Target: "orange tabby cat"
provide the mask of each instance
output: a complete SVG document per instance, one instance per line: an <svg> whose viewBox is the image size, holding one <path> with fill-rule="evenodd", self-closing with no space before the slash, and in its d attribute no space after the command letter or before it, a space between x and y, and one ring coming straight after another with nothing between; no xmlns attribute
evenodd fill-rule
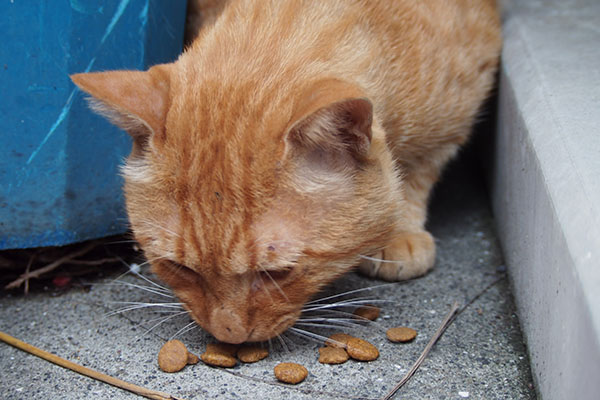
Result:
<svg viewBox="0 0 600 400"><path fill-rule="evenodd" d="M73 82L94 97L93 106L132 135L135 145L123 171L128 212L133 229L156 274L170 286L199 324L223 342L265 341L292 326L305 302L325 285L360 263L361 272L387 280L400 280L424 274L435 262L434 238L424 228L428 195L442 168L468 136L478 109L491 88L501 43L499 21L495 4L492 0L368 0L242 0L229 2L220 16L205 29L175 63L155 66L146 71L118 71L73 75Z"/></svg>

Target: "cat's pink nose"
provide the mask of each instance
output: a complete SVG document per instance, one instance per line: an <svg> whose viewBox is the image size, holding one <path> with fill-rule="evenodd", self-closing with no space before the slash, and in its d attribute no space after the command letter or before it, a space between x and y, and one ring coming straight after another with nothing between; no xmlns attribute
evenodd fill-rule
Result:
<svg viewBox="0 0 600 400"><path fill-rule="evenodd" d="M223 307L216 309L212 312L210 320L210 332L220 341L235 344L239 344L245 342L248 338L249 334L247 329L243 325L242 319L235 313Z"/></svg>

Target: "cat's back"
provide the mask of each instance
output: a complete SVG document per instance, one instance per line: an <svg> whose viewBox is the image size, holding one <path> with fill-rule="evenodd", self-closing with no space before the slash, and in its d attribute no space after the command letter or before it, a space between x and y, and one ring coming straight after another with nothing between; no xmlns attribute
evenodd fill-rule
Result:
<svg viewBox="0 0 600 400"><path fill-rule="evenodd" d="M279 67L309 67L313 65L339 73L354 71L362 74L360 67L373 66L379 62L404 62L416 51L423 53L434 52L441 48L456 48L462 46L471 46L484 42L497 47L499 24L494 0L458 0L454 1L418 0L326 0L314 1L292 0L231 0L214 26L207 30L195 44L201 51L204 64L211 64L224 71L227 65L235 63L237 68L244 67L270 66L272 71Z"/></svg>
<svg viewBox="0 0 600 400"><path fill-rule="evenodd" d="M226 98L239 89L246 108L258 103L263 109L267 103L276 113L284 113L287 94L296 92L318 80L332 77L358 84L372 101L383 126L389 131L437 131L442 120L449 126L461 127L471 122L481 101L490 89L501 43L500 26L495 0L393 0L327 0L313 1L291 0L232 0L215 23L201 34L181 60L189 66L185 70L198 72L184 75L185 87L206 88L217 82L211 98ZM217 105L223 108L225 100Z"/></svg>

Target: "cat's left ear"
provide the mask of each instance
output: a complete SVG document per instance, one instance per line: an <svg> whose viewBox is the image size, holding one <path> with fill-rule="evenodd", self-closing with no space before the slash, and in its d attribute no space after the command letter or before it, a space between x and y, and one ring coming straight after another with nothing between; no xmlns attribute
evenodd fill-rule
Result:
<svg viewBox="0 0 600 400"><path fill-rule="evenodd" d="M170 103L170 72L172 64L162 64L154 66L147 71L126 71L128 70L74 74L70 77L79 88L93 96L90 102L92 109L105 117L128 132L136 142L145 142L150 135L164 133L166 116Z"/></svg>
<svg viewBox="0 0 600 400"><path fill-rule="evenodd" d="M372 137L373 107L371 102L360 89L353 85L335 80L317 83L301 98L292 121L294 121L287 130L286 139L293 146L308 149L317 149L330 153L341 153L348 154L358 160L363 159L368 153Z"/></svg>

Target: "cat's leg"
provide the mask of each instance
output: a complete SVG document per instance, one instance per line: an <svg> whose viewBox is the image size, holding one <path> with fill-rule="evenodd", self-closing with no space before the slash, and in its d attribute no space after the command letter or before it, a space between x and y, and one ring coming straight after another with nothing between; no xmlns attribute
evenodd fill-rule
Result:
<svg viewBox="0 0 600 400"><path fill-rule="evenodd" d="M366 275L390 281L397 281L409 279L423 275L433 267L435 260L435 244L433 236L425 229L428 199L431 189L439 177L440 169L455 151L456 146L443 153L441 152L431 159L418 163L412 164L412 168L404 168L403 184L404 192L404 217L400 224L400 230L384 249L371 257L362 259L358 269Z"/></svg>

